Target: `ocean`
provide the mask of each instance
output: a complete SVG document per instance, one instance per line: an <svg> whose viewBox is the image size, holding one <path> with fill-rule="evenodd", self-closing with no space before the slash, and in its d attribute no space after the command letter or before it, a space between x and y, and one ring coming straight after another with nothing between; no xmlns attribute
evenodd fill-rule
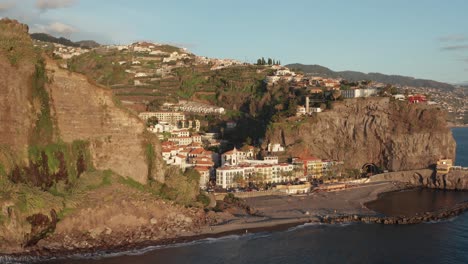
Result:
<svg viewBox="0 0 468 264"><path fill-rule="evenodd" d="M259 233L240 236L235 235L216 239L207 239L186 244L163 247L157 247L131 252L125 252L106 257L82 258L53 261L49 263L123 264L128 263L138 264L161 263L169 264L174 263L247 263L264 264L307 263L427 263L468 263L468 212L455 218L439 222L402 226L395 225L361 224L334 225L316 224L307 224L284 231ZM457 143L457 165L468 166L468 128L454 128L453 133ZM419 199L419 195L413 195L410 199Z"/></svg>

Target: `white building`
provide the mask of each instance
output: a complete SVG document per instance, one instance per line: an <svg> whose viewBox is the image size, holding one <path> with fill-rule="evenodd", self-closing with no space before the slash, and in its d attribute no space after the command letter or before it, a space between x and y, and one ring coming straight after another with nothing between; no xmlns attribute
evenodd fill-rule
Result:
<svg viewBox="0 0 468 264"><path fill-rule="evenodd" d="M373 88L369 88L367 89L355 89L345 90L341 90L342 96L345 98L353 98L368 97L372 96L377 95L378 91L377 89Z"/></svg>
<svg viewBox="0 0 468 264"><path fill-rule="evenodd" d="M294 177L293 173L294 167L292 164L273 164L251 165L231 166L227 166L221 167L216 170L216 185L223 188L230 188L239 187L235 177L243 177L244 181L248 181L250 177L255 176L259 176L254 180L259 180L266 183L277 183L293 181Z"/></svg>
<svg viewBox="0 0 468 264"><path fill-rule="evenodd" d="M283 152L285 150L283 146L280 145L282 144L276 143L269 143L267 149L267 151L272 153L277 152Z"/></svg>
<svg viewBox="0 0 468 264"><path fill-rule="evenodd" d="M210 169L209 167L197 166L193 168L199 172L200 176L199 187L204 190L207 188L210 178Z"/></svg>
<svg viewBox="0 0 468 264"><path fill-rule="evenodd" d="M147 77L149 76L145 73L143 73L139 72L141 73L136 73L134 77L137 78Z"/></svg>
<svg viewBox="0 0 468 264"><path fill-rule="evenodd" d="M139 113L139 117L143 120L147 120L152 117L156 117L157 118L159 122L165 122L171 124L176 124L180 121L184 121L185 120L185 116L183 113L179 112L160 111L162 112L143 112Z"/></svg>
<svg viewBox="0 0 468 264"><path fill-rule="evenodd" d="M216 170L216 185L221 187L225 189L230 188L237 187L237 183L235 181L235 177L244 177L245 179L245 168L241 167L221 167Z"/></svg>
<svg viewBox="0 0 468 264"><path fill-rule="evenodd" d="M239 149L235 148L233 150L223 153L221 157L221 165L224 166L226 165L231 166L236 166L246 160L253 160L254 158L254 148L252 147L248 147L245 151L237 150Z"/></svg>

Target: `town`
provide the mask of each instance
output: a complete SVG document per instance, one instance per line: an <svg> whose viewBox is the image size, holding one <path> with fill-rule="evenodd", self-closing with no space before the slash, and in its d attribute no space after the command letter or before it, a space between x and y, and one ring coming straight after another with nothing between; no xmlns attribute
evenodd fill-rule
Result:
<svg viewBox="0 0 468 264"><path fill-rule="evenodd" d="M366 171L354 172L352 176L343 170L345 161L332 160L306 155L289 156L285 155L287 147L278 142L270 142L266 145L261 143L261 138L253 142L250 138L242 143L234 139L241 125L236 112L214 104L213 96L219 96L210 88L196 88L204 85L203 77L196 72L185 72L191 67L202 73L223 71L231 69L249 69L253 64L227 59L213 59L192 54L186 49L158 43L138 42L128 45L101 46L91 49L76 47L69 47L59 44L36 41L36 45L46 46L61 63L62 67L79 71L75 59L83 56L98 57L100 61L109 58L103 65L122 71L123 79L116 83L107 82L124 106L138 113L139 117L146 123L148 131L157 135L161 142L163 159L168 166L176 166L182 170L195 169L200 175L200 188L204 190L252 191L275 188L288 192L292 189L282 186L297 186L293 192L308 192L317 183L337 181L346 177L350 178L366 174ZM261 84L267 89L278 87L287 87L299 96L285 108L280 106L277 111L288 111L284 118L307 118L330 110L333 101L359 98L388 97L392 100L410 104L425 104L446 109L455 123L465 123L466 96L457 97L458 90L451 92L425 88L393 85L365 80L355 81L310 74L280 65L279 61L268 59L268 64L264 58L257 60L256 73L267 73ZM182 79L186 74L196 76L186 80ZM182 89L173 89L180 85Z"/></svg>

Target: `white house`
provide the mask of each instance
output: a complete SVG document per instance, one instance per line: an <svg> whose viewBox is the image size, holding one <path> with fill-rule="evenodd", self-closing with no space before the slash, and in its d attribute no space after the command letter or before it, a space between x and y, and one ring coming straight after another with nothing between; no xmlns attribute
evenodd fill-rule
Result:
<svg viewBox="0 0 468 264"><path fill-rule="evenodd" d="M248 147L245 151L237 150L237 148L234 148L233 150L223 153L221 157L221 162L222 166L227 165L231 166L235 166L243 162L243 161L248 159L253 160L254 158L254 148L252 147Z"/></svg>
<svg viewBox="0 0 468 264"><path fill-rule="evenodd" d="M268 152L283 152L285 150L283 146L280 145L282 144L276 143L269 143L267 148Z"/></svg>
<svg viewBox="0 0 468 264"><path fill-rule="evenodd" d="M145 73L136 73L135 76L135 78L147 77L148 75Z"/></svg>

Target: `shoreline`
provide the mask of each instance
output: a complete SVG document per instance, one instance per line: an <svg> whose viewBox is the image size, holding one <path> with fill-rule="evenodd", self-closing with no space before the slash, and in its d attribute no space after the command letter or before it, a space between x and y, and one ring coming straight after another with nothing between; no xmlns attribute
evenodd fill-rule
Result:
<svg viewBox="0 0 468 264"><path fill-rule="evenodd" d="M65 259L87 255L83 257L101 256L105 259L106 255L120 253L124 254L129 251L140 251L150 247L161 247L194 242L210 238L218 238L233 235L240 235L263 232L275 232L282 231L308 223L325 224L329 224L333 225L338 224L356 223L373 224L401 224L405 225L444 220L460 215L468 210L468 201L446 208L422 215L408 216L384 216L367 208L365 213L318 213L307 215L302 214L302 217L281 217L274 218L268 217L250 217L238 219L217 225L204 227L198 232L191 235L159 240L150 240L131 244L113 245L105 245L91 248L79 249L56 249L52 250L44 248L35 248L28 252L9 254L0 254L0 260L5 261L34 262L51 260L52 259ZM382 192L374 191L367 198L365 203L379 198L379 196L389 192L396 192L412 188L407 185L398 185L397 189L382 188L388 190Z"/></svg>

